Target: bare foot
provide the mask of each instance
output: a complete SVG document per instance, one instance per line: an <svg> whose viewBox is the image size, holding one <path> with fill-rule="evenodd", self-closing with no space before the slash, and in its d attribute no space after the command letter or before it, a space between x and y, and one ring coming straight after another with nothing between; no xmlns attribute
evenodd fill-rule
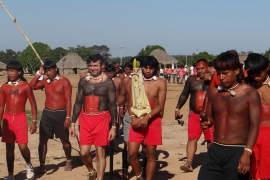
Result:
<svg viewBox="0 0 270 180"><path fill-rule="evenodd" d="M36 172L35 170L35 173L36 175L41 174L45 174L46 173L46 169L45 165L40 165L40 166Z"/></svg>

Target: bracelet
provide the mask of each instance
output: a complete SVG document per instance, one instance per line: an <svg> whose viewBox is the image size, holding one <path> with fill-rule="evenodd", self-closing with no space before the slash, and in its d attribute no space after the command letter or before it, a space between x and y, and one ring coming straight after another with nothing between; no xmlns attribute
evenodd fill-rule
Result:
<svg viewBox="0 0 270 180"><path fill-rule="evenodd" d="M116 129L118 127L114 126L112 126L110 127Z"/></svg>
<svg viewBox="0 0 270 180"><path fill-rule="evenodd" d="M34 121L34 122L38 120L33 120L32 119L32 123Z"/></svg>
<svg viewBox="0 0 270 180"><path fill-rule="evenodd" d="M151 116L149 112L148 115L151 120Z"/></svg>
<svg viewBox="0 0 270 180"><path fill-rule="evenodd" d="M67 115L66 119L70 119L69 115L68 117Z"/></svg>
<svg viewBox="0 0 270 180"><path fill-rule="evenodd" d="M70 124L75 126L75 123L72 123Z"/></svg>
<svg viewBox="0 0 270 180"><path fill-rule="evenodd" d="M135 117L135 115L131 115L129 117L131 118L133 116Z"/></svg>
<svg viewBox="0 0 270 180"><path fill-rule="evenodd" d="M252 155L252 150L248 148L243 149L251 153Z"/></svg>
<svg viewBox="0 0 270 180"><path fill-rule="evenodd" d="M180 109L175 109L175 111L180 111Z"/></svg>

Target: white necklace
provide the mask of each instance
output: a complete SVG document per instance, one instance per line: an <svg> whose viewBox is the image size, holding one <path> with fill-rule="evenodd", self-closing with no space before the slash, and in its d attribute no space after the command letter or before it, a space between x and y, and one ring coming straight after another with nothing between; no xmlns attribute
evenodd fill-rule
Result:
<svg viewBox="0 0 270 180"><path fill-rule="evenodd" d="M100 82L104 79L102 77L103 75L103 71L101 75L97 77L94 77L89 73L88 72L86 78L85 76L86 81L90 81L90 79L97 80L101 81Z"/></svg>
<svg viewBox="0 0 270 180"><path fill-rule="evenodd" d="M57 75L52 81L55 81L53 80L59 81L60 79L59 75ZM47 81L48 85L51 81L48 77Z"/></svg>
<svg viewBox="0 0 270 180"><path fill-rule="evenodd" d="M225 90L229 92L232 97L233 95L233 98L236 94L236 92L232 90L235 89L239 84L238 82L234 87L230 88L227 90L225 89L223 85L218 85L218 90Z"/></svg>
<svg viewBox="0 0 270 180"><path fill-rule="evenodd" d="M8 85L10 85L15 84L13 85L18 86L19 85L19 81L22 79L19 79L13 82L11 81L8 81Z"/></svg>
<svg viewBox="0 0 270 180"><path fill-rule="evenodd" d="M270 82L267 83L268 79L269 81L269 76L267 76L267 78L263 83L263 85L268 85L270 88Z"/></svg>
<svg viewBox="0 0 270 180"><path fill-rule="evenodd" d="M131 78L132 78L132 75L129 75L128 77ZM127 77L127 76L127 74L124 74L124 77Z"/></svg>
<svg viewBox="0 0 270 180"><path fill-rule="evenodd" d="M143 76L144 81L149 81L153 80L156 81L157 79L157 77L156 76L152 76L152 77L148 79Z"/></svg>

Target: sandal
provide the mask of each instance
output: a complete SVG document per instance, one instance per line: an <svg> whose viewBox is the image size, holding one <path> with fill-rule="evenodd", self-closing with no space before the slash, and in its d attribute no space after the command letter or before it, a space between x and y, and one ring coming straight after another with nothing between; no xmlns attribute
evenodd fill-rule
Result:
<svg viewBox="0 0 270 180"><path fill-rule="evenodd" d="M95 169L93 169L90 173L89 171L89 176L88 180L96 180L97 176L97 173Z"/></svg>
<svg viewBox="0 0 270 180"><path fill-rule="evenodd" d="M65 165L64 167L64 171L72 171L72 165L71 161L72 160L66 160L66 162L70 162L71 164L71 165Z"/></svg>
<svg viewBox="0 0 270 180"><path fill-rule="evenodd" d="M191 166L187 163L183 164L185 165L180 166L180 169L186 172L193 172L193 170Z"/></svg>

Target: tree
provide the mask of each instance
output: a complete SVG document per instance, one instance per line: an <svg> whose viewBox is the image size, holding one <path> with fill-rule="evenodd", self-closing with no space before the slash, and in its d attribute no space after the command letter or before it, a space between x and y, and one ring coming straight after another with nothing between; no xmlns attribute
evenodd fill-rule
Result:
<svg viewBox="0 0 270 180"><path fill-rule="evenodd" d="M270 47L269 49L265 51L264 56L266 59L270 60Z"/></svg>
<svg viewBox="0 0 270 180"><path fill-rule="evenodd" d="M115 62L118 62L120 65L120 57L115 57L117 58L111 58L107 60L109 64L111 64ZM122 57L122 65L124 65L133 57L131 56L124 56L126 57Z"/></svg>
<svg viewBox="0 0 270 180"><path fill-rule="evenodd" d="M18 61L18 58L20 54L20 51L16 52L11 49L6 49L6 53L5 51L0 51L0 61L6 64L7 64L12 61Z"/></svg>
<svg viewBox="0 0 270 180"><path fill-rule="evenodd" d="M196 63L198 61L196 60L203 59L204 59L208 61L209 62L214 60L215 56L210 54L206 52L201 52L198 54L193 56L191 60L192 60L193 63Z"/></svg>
<svg viewBox="0 0 270 180"><path fill-rule="evenodd" d="M77 46L76 48L72 47L69 47L69 51L75 53L77 53L82 59L86 61L87 58L91 55L96 54L95 51L93 51L90 47L80 46L82 45L77 45Z"/></svg>
<svg viewBox="0 0 270 180"><path fill-rule="evenodd" d="M22 51L19 57L19 60L24 68L28 68L28 71L31 73L35 72L35 70L39 68L41 64L40 63L36 55L30 46L30 44L26 49ZM42 60L44 61L49 58L50 53L51 49L49 45L40 42L36 42L32 44Z"/></svg>
<svg viewBox="0 0 270 180"><path fill-rule="evenodd" d="M95 45L89 48L96 52L97 53L103 56L104 59L108 59L110 56L111 58L111 56L110 52L109 54L110 48L105 45L97 46L99 45Z"/></svg>
<svg viewBox="0 0 270 180"><path fill-rule="evenodd" d="M157 45L147 45L145 49L144 48L140 50L140 53L139 51L138 56L148 56L153 50L158 49L162 50L166 52L165 48L161 47L163 46Z"/></svg>
<svg viewBox="0 0 270 180"><path fill-rule="evenodd" d="M64 56L68 53L68 50L65 49L61 47L58 47L52 50L51 51L49 55L49 59L55 62L55 63L57 62Z"/></svg>

